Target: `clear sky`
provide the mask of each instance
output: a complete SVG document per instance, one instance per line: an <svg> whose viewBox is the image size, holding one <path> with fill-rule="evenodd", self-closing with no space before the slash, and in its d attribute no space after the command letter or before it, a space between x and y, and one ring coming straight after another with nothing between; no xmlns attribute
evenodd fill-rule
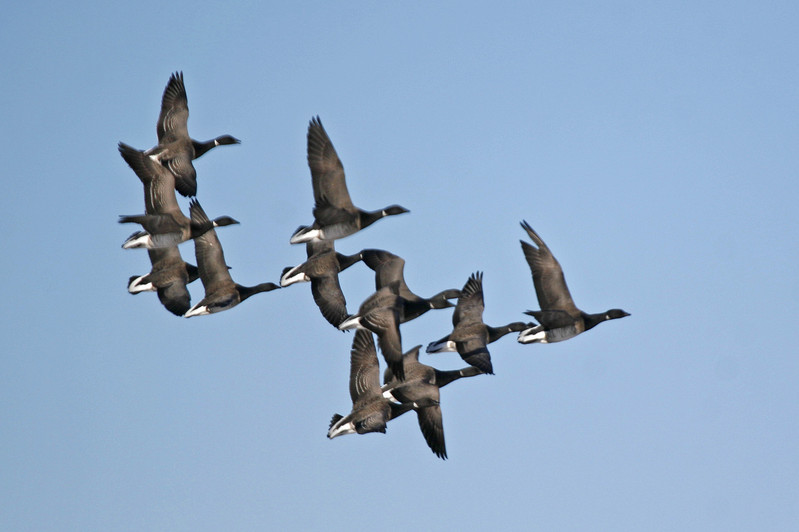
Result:
<svg viewBox="0 0 799 532"><path fill-rule="evenodd" d="M799 282L798 147L799 135L799 8L795 2L393 2L178 2L110 3L23 2L5 7L0 27L3 252L0 257L5 299L0 312L0 529L38 531L197 530L799 530ZM183 70L191 114L188 131L199 140L232 133L243 144L218 148L196 161L199 200L211 218L227 213L242 224L218 230L234 280L247 285L278 280L282 269L305 260L305 248L287 243L297 226L311 222L312 192L305 151L308 120L319 114L344 164L353 202L371 210L396 202L411 210L336 243L342 253L381 247L406 258L407 284L422 296L462 286L472 271L484 270L485 322L495 325L524 319L523 311L537 308L531 277L519 246L524 218L540 233L561 263L577 305L590 313L618 307L633 314L560 344L524 346L508 335L490 347L496 374L453 383L441 392L448 461L437 460L424 441L412 414L390 422L387 434L325 438L331 415L349 412L348 376L351 333L338 332L321 317L306 283L259 295L226 313L185 319L166 313L152 293L128 295L127 278L150 270L146 252L119 247L134 228L117 224L117 215L143 212L142 185L116 152L118 140L143 149L153 146L162 92L172 71ZM451 312L441 309L402 326L404 349L438 339L451 330ZM351 312L374 290L372 271L359 263L340 275ZM457 354L422 355L422 361L444 369L463 366ZM185 259L194 263L193 243L180 246ZM193 303L203 297L200 282L190 286Z"/></svg>

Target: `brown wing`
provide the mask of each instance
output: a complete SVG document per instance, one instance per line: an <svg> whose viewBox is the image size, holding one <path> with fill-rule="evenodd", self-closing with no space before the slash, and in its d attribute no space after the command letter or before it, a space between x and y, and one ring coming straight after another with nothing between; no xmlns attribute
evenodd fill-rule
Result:
<svg viewBox="0 0 799 532"><path fill-rule="evenodd" d="M533 246L521 240L522 249L532 274L534 285L541 310L562 310L572 314L580 314L569 292L562 269L560 265L544 242L525 220L521 224L529 236L538 247Z"/></svg>
<svg viewBox="0 0 799 532"><path fill-rule="evenodd" d="M470 276L462 290L452 318L453 326L457 327L459 323L464 322L464 324L476 323L477 322L482 323L482 316L484 308L483 292L482 287L482 272L476 272Z"/></svg>
<svg viewBox="0 0 799 532"><path fill-rule="evenodd" d="M439 457L443 459L447 458L443 427L442 413L439 405L435 405L417 409L417 415L420 428L425 440L432 451Z"/></svg>
<svg viewBox="0 0 799 532"><path fill-rule="evenodd" d="M206 293L212 292L218 287L228 284L232 285L233 281L228 269L220 242L213 228L194 239L195 252L200 278ZM197 200L191 202L190 207L191 221L197 223L203 223L208 222L208 217Z"/></svg>
<svg viewBox="0 0 799 532"><path fill-rule="evenodd" d="M366 330L358 329L355 333L351 350L350 371L350 380L349 385L351 398L354 405L370 401L381 397L379 378L379 365L372 333Z"/></svg>
<svg viewBox="0 0 799 532"><path fill-rule="evenodd" d="M160 144L164 144L176 138L184 137L188 138L187 122L189 115L186 92L182 72L177 72L172 74L162 96L162 101L161 110L157 124L157 137Z"/></svg>
<svg viewBox="0 0 799 532"><path fill-rule="evenodd" d="M311 172L315 204L319 208L328 205L338 208L354 210L346 185L344 168L319 118L315 117L310 122L307 137L307 152L308 164Z"/></svg>

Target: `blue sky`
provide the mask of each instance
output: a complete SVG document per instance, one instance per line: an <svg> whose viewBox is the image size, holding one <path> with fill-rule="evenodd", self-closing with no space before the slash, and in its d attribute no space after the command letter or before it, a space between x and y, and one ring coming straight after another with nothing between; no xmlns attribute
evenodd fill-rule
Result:
<svg viewBox="0 0 799 532"><path fill-rule="evenodd" d="M0 116L6 191L0 199L5 219L0 272L6 283L0 330L5 346L0 368L0 528L7 530L343 530L376 527L386 530L796 530L799 526L799 394L797 169L799 8L789 2L435 3L298 2L285 7L255 3L52 4L36 2L8 7L0 24L0 63L5 74ZM282 268L304 261L305 249L287 244L294 228L311 220L312 195L305 153L307 121L319 114L342 160L354 203L369 209L397 202L411 210L336 243L342 253L380 247L405 257L408 286L422 296L462 285L473 271L484 270L485 322L495 325L517 320L537 302L520 246L522 218L539 232L561 263L577 305L591 313L619 306L632 314L562 344L523 346L509 336L490 346L496 374L454 383L441 392L448 461L431 454L412 415L390 422L387 434L325 438L331 414L350 411L347 383L351 337L324 322L305 284L261 294L222 314L185 319L166 313L153 294L128 295L127 277L149 271L146 252L119 248L132 229L115 223L118 215L143 212L141 184L117 153L118 140L143 149L153 146L162 90L174 70L184 71L193 138L234 134L242 145L218 148L196 161L199 199L209 216L229 214L242 223L218 231L234 280L247 285L278 280ZM451 312L434 311L402 327L405 350L449 333ZM373 272L360 263L340 275L351 312L373 289ZM457 354L421 357L441 369L462 366ZM190 286L193 303L203 297L200 283ZM182 256L194 263L192 243L185 243Z"/></svg>

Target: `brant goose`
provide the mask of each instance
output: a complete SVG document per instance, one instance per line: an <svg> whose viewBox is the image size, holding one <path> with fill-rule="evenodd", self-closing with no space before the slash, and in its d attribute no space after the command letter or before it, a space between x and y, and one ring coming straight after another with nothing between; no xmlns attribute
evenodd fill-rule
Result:
<svg viewBox="0 0 799 532"><path fill-rule="evenodd" d="M426 349L428 353L434 353L450 351L457 351L463 360L485 373L493 374L493 369L487 344L491 343L511 332L518 332L530 327L529 323L516 322L500 327L489 327L483 321L482 316L484 308L482 285L483 272L476 272L470 276L463 289L453 314L453 332L447 336L435 342L430 343Z"/></svg>
<svg viewBox="0 0 799 532"><path fill-rule="evenodd" d="M353 410L346 416L336 414L332 417L327 435L331 439L344 434L378 432L385 433L387 421L413 408L413 404L399 405L383 397L380 386L379 373L379 366L372 333L366 330L358 329L355 334L351 350L349 387Z"/></svg>
<svg viewBox="0 0 799 532"><path fill-rule="evenodd" d="M121 156L144 184L145 215L121 216L120 223L141 223L147 231L135 233L124 242L122 247L126 249L142 247L150 249L169 247L199 235L213 227L226 225L237 224L236 220L226 216L215 219L212 224L195 224L182 213L177 201L174 188L175 178L173 174L150 158L143 152L120 142L118 146Z"/></svg>
<svg viewBox="0 0 799 532"><path fill-rule="evenodd" d="M211 229L199 236L194 238L195 244L195 254L200 276L205 292L205 297L185 313L185 317L190 317L215 313L231 309L251 296L258 293L270 291L281 287L273 283L262 283L252 287L247 287L234 283L228 270L223 251L215 230ZM191 211L192 222L201 225L210 223L205 213L198 203L194 201L191 206Z"/></svg>
<svg viewBox="0 0 799 532"><path fill-rule="evenodd" d="M200 236L216 227L238 224L239 222L228 216L219 217L212 220L205 218L201 221L187 218L179 209L177 211L157 214L131 215L120 216L119 223L140 223L145 230L133 233L122 245L123 249L144 248L151 249L169 247ZM193 198L190 202L190 210L200 207L199 202Z"/></svg>
<svg viewBox="0 0 799 532"><path fill-rule="evenodd" d="M519 343L551 343L570 339L604 321L620 318L631 315L620 309L612 309L602 313L588 314L577 308L571 296L561 267L545 243L525 220L520 223L537 247L521 240L521 246L527 262L531 270L535 289L541 310L537 311L528 311L524 313L534 317L541 324L529 328L521 332L518 337Z"/></svg>
<svg viewBox="0 0 799 532"><path fill-rule="evenodd" d="M376 211L365 211L354 206L348 193L343 166L318 116L310 121L307 137L307 158L311 173L315 206L313 210L314 222L310 227L302 226L295 231L290 240L292 244L301 243L313 240L335 240L353 234L386 216L410 212L403 207L394 205Z"/></svg>
<svg viewBox="0 0 799 532"><path fill-rule="evenodd" d="M197 267L183 261L177 246L171 246L167 248L147 250L153 267L148 274L140 276L131 276L128 283L128 291L132 294L137 294L144 291L156 291L159 299L163 306L172 313L180 317L190 309L190 295L186 285L199 278L199 271Z"/></svg>
<svg viewBox="0 0 799 532"><path fill-rule="evenodd" d="M191 160L198 158L214 147L221 145L239 144L239 140L229 135L220 136L208 141L202 142L194 140L189 136L187 125L189 114L186 92L182 72L177 72L172 74L163 94L161 110L157 124L158 145L149 150L145 153L166 167L174 174L176 190L183 196L195 196L197 187L195 170Z"/></svg>
<svg viewBox="0 0 799 532"><path fill-rule="evenodd" d="M400 323L404 323L420 316L431 309L438 309L449 308L455 306L448 299L457 299L460 295L460 290L454 289L445 290L429 298L422 298L411 291L406 284L404 277L404 270L405 260L398 256L385 250L375 249L366 249L361 252L362 261L370 268L375 271L375 284L377 290L392 283L397 282L399 287L399 295L402 300L400 315Z"/></svg>
<svg viewBox="0 0 799 532"><path fill-rule="evenodd" d="M476 367L471 366L457 370L442 371L421 363L418 358L421 344L404 354L403 358L405 381L398 381L389 368L384 371L384 384L381 389L384 397L403 405L412 404L429 406L419 406L415 408L421 431L429 447L441 459L447 459L443 428L442 415L440 405L440 389L450 383L461 378L479 375L483 372Z"/></svg>
<svg viewBox="0 0 799 532"><path fill-rule="evenodd" d="M402 356L401 336L399 327L401 306L402 302L398 294L399 284L395 282L380 289L366 299L360 306L358 313L345 320L337 327L341 330L356 328L369 330L378 336L378 344L385 360L399 380L404 380Z"/></svg>
<svg viewBox="0 0 799 532"><path fill-rule="evenodd" d="M346 301L339 282L338 273L348 268L353 264L361 260L361 254L347 256L337 252L334 247L334 241L323 241L310 241L306 243L307 261L295 267L288 267L283 270L279 284L283 287L299 282L306 282L310 281L312 294L315 302L325 319L337 328L349 315L346 308Z"/></svg>

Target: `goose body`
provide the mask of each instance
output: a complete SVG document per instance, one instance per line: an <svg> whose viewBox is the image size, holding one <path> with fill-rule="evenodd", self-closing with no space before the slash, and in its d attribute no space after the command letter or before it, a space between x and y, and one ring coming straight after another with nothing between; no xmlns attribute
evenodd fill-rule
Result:
<svg viewBox="0 0 799 532"><path fill-rule="evenodd" d="M384 373L384 384L381 389L383 397L402 405L414 405L420 429L428 445L435 455L443 459L447 458L440 401L440 389L450 383L461 378L483 374L478 368L471 366L457 370L442 371L419 362L418 358L421 345L415 347L403 355L403 360L405 380L401 381L395 378L391 370L387 368Z"/></svg>
<svg viewBox="0 0 799 532"><path fill-rule="evenodd" d="M252 287L243 286L233 281L228 268L221 245L213 228L194 238L195 244L195 254L200 277L205 291L204 298L187 311L184 316L189 317L220 312L233 308L251 296L258 293L270 291L281 287L273 283L262 283ZM191 207L192 222L203 226L209 222L208 217L196 200Z"/></svg>
<svg viewBox="0 0 799 532"><path fill-rule="evenodd" d="M442 291L429 298L420 297L409 289L405 281L404 274L405 262L403 258L384 250L376 249L365 249L360 254L364 263L375 272L375 282L376 290L393 283L398 283L398 294L401 298L400 323L404 323L420 316L432 309L438 309L449 308L455 306L448 299L457 299L460 295L460 291L456 289L450 289Z"/></svg>
<svg viewBox="0 0 799 532"><path fill-rule="evenodd" d="M200 276L197 266L184 262L176 245L166 248L148 250L152 268L148 274L130 277L128 284L128 290L132 295L146 291L156 291L160 302L164 307L175 315L182 316L190 307L190 295L186 286Z"/></svg>
<svg viewBox="0 0 799 532"><path fill-rule="evenodd" d="M568 340L588 330L605 321L629 316L630 314L620 309L611 309L603 313L591 314L585 313L576 306L569 291L561 266L544 242L526 221L522 221L521 225L535 245L520 240L524 255L532 274L536 294L541 310L524 312L535 318L539 323L520 332L517 340L521 343L552 343Z"/></svg>
<svg viewBox="0 0 799 532"><path fill-rule="evenodd" d="M373 432L385 433L387 421L414 407L411 405L398 405L383 397L380 386L378 361L372 333L360 328L355 334L351 350L349 387L352 404L352 411L346 416L336 414L332 417L327 435L331 439L341 435L356 433L361 434Z"/></svg>
<svg viewBox="0 0 799 532"><path fill-rule="evenodd" d="M196 170L191 162L216 146L238 144L239 140L229 135L223 135L207 141L196 141L189 136L187 125L189 114L186 91L182 72L176 72L171 75L162 97L161 110L157 124L158 145L148 150L146 154L169 170L175 176L175 189L184 196L196 196Z"/></svg>
<svg viewBox="0 0 799 532"><path fill-rule="evenodd" d="M339 283L338 274L362 259L360 254L346 255L336 252L333 241L309 241L306 245L307 261L297 266L285 268L281 276L280 284L284 287L299 282L310 282L312 294L315 302L323 316L328 322L337 327L349 316L346 306L346 300Z"/></svg>
<svg viewBox="0 0 799 532"><path fill-rule="evenodd" d="M357 207L352 202L346 184L343 166L319 118L315 117L310 123L307 138L307 152L308 164L311 172L315 206L313 210L314 222L311 226L300 226L290 238L290 244L303 243L313 240L335 240L351 235L372 224L383 217L405 213L410 211L398 205L392 205L376 211L366 211Z"/></svg>

